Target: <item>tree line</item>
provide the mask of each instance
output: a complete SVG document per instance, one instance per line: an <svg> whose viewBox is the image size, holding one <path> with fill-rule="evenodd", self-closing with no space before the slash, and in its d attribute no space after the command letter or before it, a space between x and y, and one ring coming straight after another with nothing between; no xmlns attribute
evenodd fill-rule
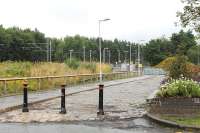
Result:
<svg viewBox="0 0 200 133"><path fill-rule="evenodd" d="M79 60L83 60L84 56L84 48L85 50L85 57L86 61L90 61L90 53L92 61L99 61L99 49L98 38L92 38L84 37L79 35L71 36L67 36L62 39L45 37L45 34L41 33L38 29L33 30L29 29L21 29L18 27L4 28L1 24L0 29L0 61L4 61L8 60L15 61L46 61L51 59L53 61L62 62L70 57L70 50L73 50L72 54L72 58L75 58ZM135 61L136 44L126 41L116 39L112 40L102 40L101 38L102 44L102 54L105 47L105 57L106 55L105 61L108 62L108 53L110 49L110 59L111 63L120 61L124 61L126 57L128 63L129 52L128 54L129 49L128 45L132 45L132 57ZM51 57L49 56L51 52Z"/></svg>
<svg viewBox="0 0 200 133"><path fill-rule="evenodd" d="M1 25L0 28L0 61L4 61L8 60L15 61L35 61L33 62L44 61L50 60L57 62L62 62L70 58L70 50L72 51L71 58L75 58L79 60L84 60L84 52L85 54L85 60L90 62L90 54L92 61L99 61L99 49L98 38L92 38L84 37L79 35L71 36L67 36L62 39L44 37L46 36L38 30L25 29L21 29L17 27L5 28ZM130 54L130 44L131 46L131 55L133 63L137 62L138 50L138 45L140 48L140 55L142 64L155 65L161 61L170 56L177 55L175 54L180 53L188 56L193 63L198 63L199 54L198 49L200 49L195 41L195 37L191 31L184 32L182 29L179 33L175 33L169 38L164 37L150 40L150 41L143 45L127 41L120 40L116 39L112 40L102 40L102 55L105 47L105 60L108 64L109 59L111 63L122 62L129 62ZM109 50L110 52L110 60L109 57ZM49 56L51 52L51 57Z"/></svg>

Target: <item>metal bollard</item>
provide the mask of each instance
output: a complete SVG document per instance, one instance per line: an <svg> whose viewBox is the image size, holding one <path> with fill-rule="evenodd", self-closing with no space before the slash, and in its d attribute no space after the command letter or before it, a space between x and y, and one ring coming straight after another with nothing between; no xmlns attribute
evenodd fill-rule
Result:
<svg viewBox="0 0 200 133"><path fill-rule="evenodd" d="M63 84L61 86L61 109L60 114L66 114L65 100L65 86L67 85Z"/></svg>
<svg viewBox="0 0 200 133"><path fill-rule="evenodd" d="M99 87L99 105L98 109L99 107L99 112L96 113L99 115L104 115L103 104L103 89L104 85L102 84L100 84Z"/></svg>
<svg viewBox="0 0 200 133"><path fill-rule="evenodd" d="M23 103L22 112L29 112L28 105L28 92L27 88L28 84L27 81L24 81L23 86L24 86L23 91Z"/></svg>

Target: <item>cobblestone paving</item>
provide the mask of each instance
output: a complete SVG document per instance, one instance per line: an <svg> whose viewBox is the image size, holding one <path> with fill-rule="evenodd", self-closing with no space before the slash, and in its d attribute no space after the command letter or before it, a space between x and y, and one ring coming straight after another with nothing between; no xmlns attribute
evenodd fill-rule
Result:
<svg viewBox="0 0 200 133"><path fill-rule="evenodd" d="M0 116L0 121L3 122L51 122L72 121L95 120L103 119L110 120L116 120L135 117L142 117L145 113L145 107L144 109L145 100L148 96L152 92L157 89L163 77L159 76L155 76L147 79L138 80L133 82L121 84L116 86L112 86L104 88L104 107L105 115L102 117L97 116L98 94L98 90L84 92L70 96L66 96L66 104L67 114L63 115L59 114L60 108L60 98L34 105L29 107L29 113L22 113L20 109L5 113Z"/></svg>

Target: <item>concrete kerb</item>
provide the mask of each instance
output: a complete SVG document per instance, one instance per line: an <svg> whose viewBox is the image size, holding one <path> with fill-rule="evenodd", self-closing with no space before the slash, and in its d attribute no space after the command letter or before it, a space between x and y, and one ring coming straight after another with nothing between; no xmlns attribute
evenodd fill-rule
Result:
<svg viewBox="0 0 200 133"><path fill-rule="evenodd" d="M18 105L17 105L9 107L2 109L0 109L0 114L8 112L14 110L22 108L22 104ZM48 101L53 100L59 98L60 98L60 96L57 96L49 98L36 101L32 102L27 103L30 105L32 105ZM118 85L127 83L134 82L141 80L142 79L138 79L136 80L132 80L119 83L118 83L107 85L106 84L104 88L108 88L109 87ZM83 92L91 91L96 90L98 89L98 85L97 87L88 89L87 90L83 90L75 92L73 92L65 95L68 96L69 96ZM146 79L150 79L155 77L146 77L148 78L143 78Z"/></svg>
<svg viewBox="0 0 200 133"><path fill-rule="evenodd" d="M200 127L194 126L192 126L180 124L170 121L163 119L160 118L156 116L149 113L148 112L145 116L155 122L159 124L160 124L172 127L184 129L191 129L200 130Z"/></svg>

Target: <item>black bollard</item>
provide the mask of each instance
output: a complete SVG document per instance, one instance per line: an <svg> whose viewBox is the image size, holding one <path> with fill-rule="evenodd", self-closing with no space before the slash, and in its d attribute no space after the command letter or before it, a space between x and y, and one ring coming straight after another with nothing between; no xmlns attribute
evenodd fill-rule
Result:
<svg viewBox="0 0 200 133"><path fill-rule="evenodd" d="M103 104L103 89L104 85L102 84L100 84L99 87L99 112L96 113L99 115L104 115Z"/></svg>
<svg viewBox="0 0 200 133"><path fill-rule="evenodd" d="M27 81L24 81L23 86L24 86L23 91L23 103L22 112L29 112L28 105L28 92L27 88L28 84Z"/></svg>
<svg viewBox="0 0 200 133"><path fill-rule="evenodd" d="M61 109L60 113L62 114L66 114L65 100L65 86L67 85L64 84L62 85L61 86Z"/></svg>

